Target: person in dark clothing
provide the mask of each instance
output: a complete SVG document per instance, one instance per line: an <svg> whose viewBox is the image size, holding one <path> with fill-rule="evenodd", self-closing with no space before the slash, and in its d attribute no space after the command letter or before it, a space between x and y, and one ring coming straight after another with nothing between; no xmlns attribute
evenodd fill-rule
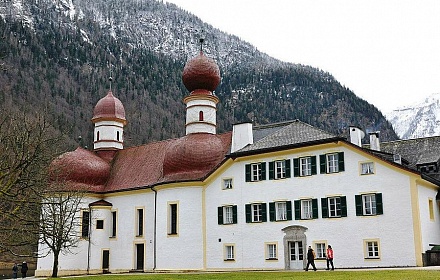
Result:
<svg viewBox="0 0 440 280"><path fill-rule="evenodd" d="M27 261L23 261L22 266L21 264L21 268L22 278L26 278L26 275L28 270L28 266L26 262Z"/></svg>
<svg viewBox="0 0 440 280"><path fill-rule="evenodd" d="M16 279L17 277L18 271L18 267L17 263L14 263L14 265L12 269L13 273L13 279Z"/></svg>
<svg viewBox="0 0 440 280"><path fill-rule="evenodd" d="M310 245L308 248L307 255L307 264L305 270L306 271L308 271L309 265L311 265L315 271L317 270L315 266L314 260L316 256L314 250L313 250Z"/></svg>

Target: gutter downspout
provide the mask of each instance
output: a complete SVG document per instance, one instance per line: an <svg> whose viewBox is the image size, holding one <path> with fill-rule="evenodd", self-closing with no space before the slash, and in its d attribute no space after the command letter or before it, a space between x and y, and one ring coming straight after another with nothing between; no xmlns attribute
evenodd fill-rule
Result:
<svg viewBox="0 0 440 280"><path fill-rule="evenodd" d="M151 190L155 193L154 200L154 228L153 243L154 241L153 248L153 272L156 268L157 250L156 242L157 240L157 191L153 188L155 187L151 187Z"/></svg>

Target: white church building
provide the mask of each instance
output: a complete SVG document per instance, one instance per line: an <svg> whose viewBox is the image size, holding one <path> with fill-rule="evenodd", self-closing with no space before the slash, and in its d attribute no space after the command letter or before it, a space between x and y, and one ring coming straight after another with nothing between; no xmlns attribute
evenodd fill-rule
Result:
<svg viewBox="0 0 440 280"><path fill-rule="evenodd" d="M377 132L371 134L368 149L360 144L365 132L356 127L351 127L347 138L334 135L297 120L255 127L250 123L236 124L230 132L216 135L216 106L219 100L213 92L220 82L220 73L217 64L202 53L187 62L183 72L183 82L190 93L184 100L186 107L186 136L133 147L123 147L125 116L123 104L110 92L97 103L93 113L94 133L94 150L80 148L62 155L52 163L65 172L70 185L89 189L80 214L82 225L78 229L79 245L72 254L59 256L59 275L111 273L134 271L220 271L243 270L300 270L305 268L307 247L312 246L318 256L315 262L318 269L326 268L325 250L329 244L333 246L335 268L397 267L424 266L426 252L440 242L440 229L438 164L440 156L440 141L437 136L422 140L425 146L414 140L380 143ZM51 275L53 256L38 259L36 276ZM39 247L40 254L46 250Z"/></svg>

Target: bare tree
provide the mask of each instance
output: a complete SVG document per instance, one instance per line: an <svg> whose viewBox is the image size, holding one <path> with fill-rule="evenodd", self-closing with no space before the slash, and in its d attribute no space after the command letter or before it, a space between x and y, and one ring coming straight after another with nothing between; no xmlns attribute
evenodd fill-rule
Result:
<svg viewBox="0 0 440 280"><path fill-rule="evenodd" d="M61 138L42 116L30 117L23 113L11 113L1 110L6 113L0 120L0 239L0 253L7 253L17 256L32 256L38 241L38 227L41 199L48 182L47 170L51 161L58 153L57 148Z"/></svg>
<svg viewBox="0 0 440 280"><path fill-rule="evenodd" d="M62 184L51 191L46 193L46 197L42 202L41 207L40 230L40 237L39 242L45 250L40 251L44 254L37 257L43 257L49 253L53 253L53 260L52 277L58 277L58 272L59 256L63 253L72 253L71 249L76 247L79 241L78 228L79 230L81 222L79 216L83 199L85 192L77 190L66 190L66 185Z"/></svg>

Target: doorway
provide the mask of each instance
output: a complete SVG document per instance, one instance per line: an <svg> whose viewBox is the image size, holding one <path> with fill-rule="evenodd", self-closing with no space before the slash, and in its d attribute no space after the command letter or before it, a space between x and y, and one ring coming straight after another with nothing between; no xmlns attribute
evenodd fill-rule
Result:
<svg viewBox="0 0 440 280"><path fill-rule="evenodd" d="M305 261L304 252L307 242L305 233L308 229L306 227L298 225L293 225L282 229L285 234L283 241L284 249L285 269L290 270L300 270L304 269L305 265Z"/></svg>
<svg viewBox="0 0 440 280"><path fill-rule="evenodd" d="M108 272L109 268L109 250L103 250L102 253L102 268L103 272Z"/></svg>
<svg viewBox="0 0 440 280"><path fill-rule="evenodd" d="M144 244L142 243L140 244L136 244L136 270L144 270Z"/></svg>

